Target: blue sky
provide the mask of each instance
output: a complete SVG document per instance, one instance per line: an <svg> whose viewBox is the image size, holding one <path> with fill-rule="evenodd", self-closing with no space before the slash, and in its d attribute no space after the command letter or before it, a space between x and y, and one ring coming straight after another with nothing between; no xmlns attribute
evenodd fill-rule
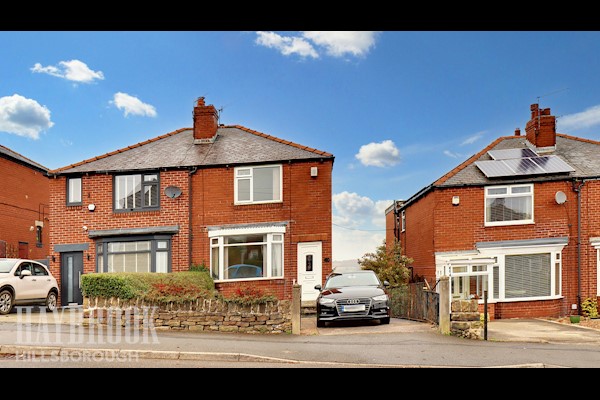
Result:
<svg viewBox="0 0 600 400"><path fill-rule="evenodd" d="M0 143L48 167L57 168L190 125L194 99L205 95L207 103L223 109L221 123L240 125L333 153L336 157L333 174L334 236L334 260L354 259L375 248L384 238L383 210L395 199L406 199L500 136L512 134L517 126L524 130L531 104L538 101L558 116L558 131L600 141L600 32L244 32L0 32Z"/></svg>

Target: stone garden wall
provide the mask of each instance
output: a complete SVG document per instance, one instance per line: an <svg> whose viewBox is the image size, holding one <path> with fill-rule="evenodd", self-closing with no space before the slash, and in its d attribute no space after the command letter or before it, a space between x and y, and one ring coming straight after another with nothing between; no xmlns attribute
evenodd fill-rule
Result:
<svg viewBox="0 0 600 400"><path fill-rule="evenodd" d="M148 328L154 327L158 330L177 330L219 332L270 333L282 333L291 332L291 301L283 300L254 305L243 305L217 300L199 300L190 302L158 304L134 300L123 300L116 298L84 298L84 305L83 324L88 326L94 324L102 326L136 326Z"/></svg>
<svg viewBox="0 0 600 400"><path fill-rule="evenodd" d="M472 339L483 339L483 325L479 311L477 300L455 300L451 302L450 330L451 334L461 337Z"/></svg>

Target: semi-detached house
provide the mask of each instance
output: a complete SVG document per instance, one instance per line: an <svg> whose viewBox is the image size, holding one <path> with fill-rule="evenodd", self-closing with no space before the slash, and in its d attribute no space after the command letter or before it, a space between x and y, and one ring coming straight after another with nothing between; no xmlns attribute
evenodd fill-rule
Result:
<svg viewBox="0 0 600 400"><path fill-rule="evenodd" d="M106 154L58 169L50 172L50 213L54 228L50 234L51 252L50 270L60 281L62 305L81 303L80 275L93 272L166 272L187 271L192 264L203 264L210 270L219 290L228 295L241 285L249 285L263 289L281 298L290 298L293 284L297 282L303 285L303 300L314 300L317 294L313 287L331 271L331 177L334 158L332 154L284 140L240 126L220 126L214 105L206 105L201 97L193 110L193 128L185 128Z"/></svg>
<svg viewBox="0 0 600 400"><path fill-rule="evenodd" d="M492 316L496 318L558 316L578 313L581 302L587 298L597 298L600 294L600 142L556 133L556 117L550 114L550 108L540 109L538 104L533 104L525 136L517 129L513 136L500 137L484 149L405 201L396 201L386 211L387 241L399 240L406 255L414 259L413 272L432 282L444 275L450 276L451 298L482 298L487 290Z"/></svg>

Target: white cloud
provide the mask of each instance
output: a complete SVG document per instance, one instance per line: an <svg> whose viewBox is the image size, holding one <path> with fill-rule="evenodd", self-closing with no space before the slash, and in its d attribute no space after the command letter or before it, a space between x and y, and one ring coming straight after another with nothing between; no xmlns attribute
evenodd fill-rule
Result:
<svg viewBox="0 0 600 400"><path fill-rule="evenodd" d="M273 48L281 52L281 54L288 56L289 55L296 54L302 57L306 57L319 58L318 54L311 44L302 38L296 37L282 36L273 32L268 32L258 31L257 34L256 43L269 48Z"/></svg>
<svg viewBox="0 0 600 400"><path fill-rule="evenodd" d="M376 248L381 245L385 237L385 232L368 232L344 229L337 226L332 226L332 253L334 261L343 260L358 259L370 252L375 252Z"/></svg>
<svg viewBox="0 0 600 400"><path fill-rule="evenodd" d="M124 111L124 116L132 115L154 117L158 116L155 107L149 104L143 102L138 98L130 95L126 93L116 92L113 99L110 103L115 105L118 109Z"/></svg>
<svg viewBox="0 0 600 400"><path fill-rule="evenodd" d="M462 155L459 153L453 152L449 150L444 150L443 153L445 155L452 158L462 158Z"/></svg>
<svg viewBox="0 0 600 400"><path fill-rule="evenodd" d="M31 69L32 72L37 73L43 73L62 78L71 81L79 83L91 83L97 80L103 80L104 78L102 71L94 71L88 67L85 63L79 60L72 60L68 61L60 61L56 67L51 65L44 67L39 63L36 63Z"/></svg>
<svg viewBox="0 0 600 400"><path fill-rule="evenodd" d="M304 31L302 34L304 38L308 39L317 45L323 47L328 55L335 57L342 57L348 54L355 56L365 56L375 44L379 32L371 31Z"/></svg>
<svg viewBox="0 0 600 400"><path fill-rule="evenodd" d="M381 244L385 237L385 209L392 204L392 200L379 200L375 201L366 196L362 196L356 193L346 191L332 195L333 209L333 256L334 260L358 259L368 252L372 252Z"/></svg>
<svg viewBox="0 0 600 400"><path fill-rule="evenodd" d="M481 131L471 136L464 140L461 144L461 146L469 145L474 143L480 139L482 138L485 133L485 131Z"/></svg>
<svg viewBox="0 0 600 400"><path fill-rule="evenodd" d="M581 112L567 115L561 117L557 119L557 123L561 130L576 130L580 129L587 128L600 124L600 105L596 105L585 110Z"/></svg>
<svg viewBox="0 0 600 400"><path fill-rule="evenodd" d="M40 132L44 131L50 128L54 125L50 118L51 111L46 107L41 105L35 100L26 98L17 94L0 98L0 131L1 131L38 140Z"/></svg>
<svg viewBox="0 0 600 400"><path fill-rule="evenodd" d="M315 58L319 58L319 52L323 51L328 55L334 57L343 57L349 55L356 57L361 57L366 55L375 44L377 38L380 32L370 31L303 31L299 35L285 36L273 32L257 31L256 44L271 48L278 50L281 54L288 56L294 54L304 58L308 57Z"/></svg>
<svg viewBox="0 0 600 400"><path fill-rule="evenodd" d="M358 153L354 156L364 165L369 166L383 167L396 165L400 160L400 152L392 140L385 140L380 143L371 143L361 146Z"/></svg>

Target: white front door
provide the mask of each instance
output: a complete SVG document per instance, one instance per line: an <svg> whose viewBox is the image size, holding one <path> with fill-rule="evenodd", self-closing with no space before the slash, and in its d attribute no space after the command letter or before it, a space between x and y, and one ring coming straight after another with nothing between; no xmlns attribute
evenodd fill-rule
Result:
<svg viewBox="0 0 600 400"><path fill-rule="evenodd" d="M301 298L302 302L307 301L315 301L320 291L314 289L314 286L318 284L322 284L322 242L305 242L303 243L298 243L297 260L298 284L302 285L302 289Z"/></svg>

